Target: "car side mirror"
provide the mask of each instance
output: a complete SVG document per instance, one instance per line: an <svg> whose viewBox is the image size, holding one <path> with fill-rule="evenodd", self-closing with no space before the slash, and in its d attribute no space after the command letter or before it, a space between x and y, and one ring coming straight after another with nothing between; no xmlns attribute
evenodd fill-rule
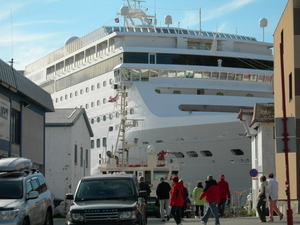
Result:
<svg viewBox="0 0 300 225"><path fill-rule="evenodd" d="M29 192L29 194L27 196L28 201L30 199L34 199L38 198L39 194L38 191L33 191Z"/></svg>
<svg viewBox="0 0 300 225"><path fill-rule="evenodd" d="M73 193L66 193L66 199L69 200L74 200L74 196Z"/></svg>

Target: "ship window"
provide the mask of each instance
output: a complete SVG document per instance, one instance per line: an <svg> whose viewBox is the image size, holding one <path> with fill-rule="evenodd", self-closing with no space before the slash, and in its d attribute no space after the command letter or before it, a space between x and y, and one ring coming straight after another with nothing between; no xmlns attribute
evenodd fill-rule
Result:
<svg viewBox="0 0 300 225"><path fill-rule="evenodd" d="M109 114L109 119L112 119L113 117L113 115L111 114Z"/></svg>
<svg viewBox="0 0 300 225"><path fill-rule="evenodd" d="M232 154L237 155L244 155L244 152L240 149L231 149L230 152L231 150Z"/></svg>
<svg viewBox="0 0 300 225"><path fill-rule="evenodd" d="M161 90L157 89L155 89L155 92L160 94L161 92Z"/></svg>
<svg viewBox="0 0 300 225"><path fill-rule="evenodd" d="M94 124L94 119L91 119L91 124Z"/></svg>
<svg viewBox="0 0 300 225"><path fill-rule="evenodd" d="M103 104L106 104L106 98L103 99Z"/></svg>
<svg viewBox="0 0 300 225"><path fill-rule="evenodd" d="M130 81L131 79L131 70L129 69L122 69L122 80L125 81Z"/></svg>
<svg viewBox="0 0 300 225"><path fill-rule="evenodd" d="M203 73L203 79L210 79L210 72L206 71L204 72Z"/></svg>
<svg viewBox="0 0 300 225"><path fill-rule="evenodd" d="M219 73L217 72L212 72L212 78L213 80L217 80L219 76Z"/></svg>
<svg viewBox="0 0 300 225"><path fill-rule="evenodd" d="M194 76L194 71L186 71L186 78L193 78Z"/></svg>
<svg viewBox="0 0 300 225"><path fill-rule="evenodd" d="M148 145L150 143L147 141L143 141L143 143L142 141L143 145Z"/></svg>
<svg viewBox="0 0 300 225"><path fill-rule="evenodd" d="M113 80L111 78L109 81L110 85L114 84L113 83Z"/></svg>
<svg viewBox="0 0 300 225"><path fill-rule="evenodd" d="M100 143L100 139L97 139L96 144L97 149L98 148L101 147Z"/></svg>
<svg viewBox="0 0 300 225"><path fill-rule="evenodd" d="M143 69L141 71L141 81L148 81L149 79L149 70Z"/></svg>
<svg viewBox="0 0 300 225"><path fill-rule="evenodd" d="M58 98L56 98L56 104L58 102Z"/></svg>
<svg viewBox="0 0 300 225"><path fill-rule="evenodd" d="M113 127L111 125L109 128L109 131L113 131Z"/></svg>
<svg viewBox="0 0 300 225"><path fill-rule="evenodd" d="M176 33L174 29L169 29L170 33L175 34Z"/></svg>
<svg viewBox="0 0 300 225"><path fill-rule="evenodd" d="M200 152L202 153L201 154L206 157L211 157L214 155L208 150L204 150Z"/></svg>
<svg viewBox="0 0 300 225"><path fill-rule="evenodd" d="M167 77L168 75L168 71L166 70L160 70L159 75L159 77Z"/></svg>
<svg viewBox="0 0 300 225"><path fill-rule="evenodd" d="M175 76L176 78L176 71L172 70L171 69L168 73L168 77L174 78Z"/></svg>
<svg viewBox="0 0 300 225"><path fill-rule="evenodd" d="M177 71L177 77L180 78L184 78L185 76L185 71Z"/></svg>
<svg viewBox="0 0 300 225"><path fill-rule="evenodd" d="M89 107L88 103L87 105L86 103L85 108L88 109Z"/></svg>
<svg viewBox="0 0 300 225"><path fill-rule="evenodd" d="M250 74L244 74L243 79L243 81L249 81L250 79Z"/></svg>
<svg viewBox="0 0 300 225"><path fill-rule="evenodd" d="M97 117L97 121L99 124L100 120L100 117Z"/></svg>
<svg viewBox="0 0 300 225"><path fill-rule="evenodd" d="M156 140L156 143L163 143L163 140Z"/></svg>
<svg viewBox="0 0 300 225"><path fill-rule="evenodd" d="M94 102L91 102L91 107L94 107Z"/></svg>
<svg viewBox="0 0 300 225"><path fill-rule="evenodd" d="M139 81L140 79L140 70L136 69L132 69L132 81Z"/></svg>
<svg viewBox="0 0 300 225"><path fill-rule="evenodd" d="M105 87L107 83L106 81L103 81L103 87Z"/></svg>
<svg viewBox="0 0 300 225"><path fill-rule="evenodd" d="M220 75L220 80L226 80L227 78L227 73L225 72L221 72Z"/></svg>
<svg viewBox="0 0 300 225"><path fill-rule="evenodd" d="M152 77L158 77L158 71L156 70L149 70L149 76Z"/></svg>
<svg viewBox="0 0 300 225"><path fill-rule="evenodd" d="M86 88L86 93L90 92L89 91L89 88L87 86Z"/></svg>
<svg viewBox="0 0 300 225"><path fill-rule="evenodd" d="M228 73L228 80L234 80L235 78L235 74L233 73Z"/></svg>
<svg viewBox="0 0 300 225"><path fill-rule="evenodd" d="M259 75L258 80L258 82L264 82L265 76L263 75Z"/></svg>
<svg viewBox="0 0 300 225"><path fill-rule="evenodd" d="M201 137L195 137L192 139L198 141L202 139Z"/></svg>
<svg viewBox="0 0 300 225"><path fill-rule="evenodd" d="M120 113L116 112L116 118L119 118L119 114Z"/></svg>
<svg viewBox="0 0 300 225"><path fill-rule="evenodd" d="M176 138L175 141L178 142L183 142L185 140L182 138Z"/></svg>
<svg viewBox="0 0 300 225"><path fill-rule="evenodd" d="M67 94L66 96L65 94L65 100L69 99L68 98Z"/></svg>
<svg viewBox="0 0 300 225"><path fill-rule="evenodd" d="M232 164L236 163L235 162L235 161L231 159L230 162Z"/></svg>
<svg viewBox="0 0 300 225"><path fill-rule="evenodd" d="M164 177L167 182L168 178L168 171L155 171L153 172L154 176L154 180L159 180L160 177Z"/></svg>
<svg viewBox="0 0 300 225"><path fill-rule="evenodd" d="M60 100L61 101L63 101L63 97L61 95Z"/></svg>
<svg viewBox="0 0 300 225"><path fill-rule="evenodd" d="M212 160L212 164L214 165L218 165L217 164L215 160Z"/></svg>
<svg viewBox="0 0 300 225"><path fill-rule="evenodd" d="M272 79L272 77L270 76L266 76L265 78L265 82L268 83L270 83Z"/></svg>
<svg viewBox="0 0 300 225"><path fill-rule="evenodd" d="M190 157L198 157L198 154L194 151L187 151L187 155Z"/></svg>
<svg viewBox="0 0 300 225"><path fill-rule="evenodd" d="M97 100L97 104L99 107L100 103L100 100Z"/></svg>
<svg viewBox="0 0 300 225"><path fill-rule="evenodd" d="M93 150L94 146L94 140L91 140L91 147ZM78 153L77 152L77 146L75 144L76 149L75 153ZM75 154L75 155L76 155L77 154Z"/></svg>
<svg viewBox="0 0 300 225"><path fill-rule="evenodd" d="M169 33L168 29L163 28L163 30L162 28L163 33Z"/></svg>
<svg viewBox="0 0 300 225"><path fill-rule="evenodd" d="M70 93L70 98L74 97L73 96L73 93Z"/></svg>
<svg viewBox="0 0 300 225"><path fill-rule="evenodd" d="M254 74L252 74L251 76L251 80L250 78L251 82L257 82L257 80L258 76Z"/></svg>
<svg viewBox="0 0 300 225"><path fill-rule="evenodd" d="M131 107L130 112L131 115L134 114L134 109L132 108Z"/></svg>
<svg viewBox="0 0 300 225"><path fill-rule="evenodd" d="M104 114L103 119L103 121L106 121L106 116Z"/></svg>
<svg viewBox="0 0 300 225"><path fill-rule="evenodd" d="M102 143L103 147L106 147L107 144L106 141L107 140L104 136Z"/></svg>
<svg viewBox="0 0 300 225"><path fill-rule="evenodd" d="M100 87L100 83L97 83L97 89L101 88Z"/></svg>
<svg viewBox="0 0 300 225"><path fill-rule="evenodd" d="M175 90L174 89L173 94L181 94L181 91L177 90Z"/></svg>
<svg viewBox="0 0 300 225"><path fill-rule="evenodd" d="M240 81L242 80L242 74L236 74L235 80Z"/></svg>
<svg viewBox="0 0 300 225"><path fill-rule="evenodd" d="M83 94L83 89L80 89L80 94Z"/></svg>
<svg viewBox="0 0 300 225"><path fill-rule="evenodd" d="M202 71L195 71L194 76L194 78L202 78Z"/></svg>
<svg viewBox="0 0 300 225"><path fill-rule="evenodd" d="M76 90L75 92L75 96L78 96L78 92Z"/></svg>

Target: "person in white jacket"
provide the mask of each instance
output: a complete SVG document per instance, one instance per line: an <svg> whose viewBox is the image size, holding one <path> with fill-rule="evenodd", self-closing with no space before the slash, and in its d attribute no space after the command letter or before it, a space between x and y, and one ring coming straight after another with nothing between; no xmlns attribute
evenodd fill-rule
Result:
<svg viewBox="0 0 300 225"><path fill-rule="evenodd" d="M274 221L273 214L273 212L274 210L279 217L279 220L282 220L283 216L283 215L280 211L277 206L278 192L278 182L275 180L274 175L273 173L270 173L268 177L269 177L268 182L268 192L269 196L268 201L269 213L269 217L268 221Z"/></svg>

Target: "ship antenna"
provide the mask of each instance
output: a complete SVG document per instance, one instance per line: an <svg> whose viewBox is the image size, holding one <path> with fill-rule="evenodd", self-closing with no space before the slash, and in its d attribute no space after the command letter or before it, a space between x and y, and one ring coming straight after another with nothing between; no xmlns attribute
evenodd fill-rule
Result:
<svg viewBox="0 0 300 225"><path fill-rule="evenodd" d="M13 57L13 31L12 16L12 8L11 11L11 61L8 62L12 65L10 66L13 67L13 62L14 64Z"/></svg>
<svg viewBox="0 0 300 225"><path fill-rule="evenodd" d="M202 30L201 25L201 8L199 8L199 35L201 35L201 28Z"/></svg>

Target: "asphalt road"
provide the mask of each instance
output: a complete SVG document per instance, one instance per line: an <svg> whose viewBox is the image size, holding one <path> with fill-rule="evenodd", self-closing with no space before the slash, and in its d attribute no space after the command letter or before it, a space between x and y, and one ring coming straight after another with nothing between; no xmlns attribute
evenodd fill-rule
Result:
<svg viewBox="0 0 300 225"><path fill-rule="evenodd" d="M260 223L259 218L255 217L238 217L234 218L220 218L220 221L221 225L248 225L263 224L265 223ZM284 224L291 225L296 224L300 224L300 214L295 214L297 215L293 215L293 224L287 224L286 217L286 215L280 222L278 216L274 217L274 222L268 222L264 224L270 224L270 223L275 225ZM164 224L169 225L173 224L174 225L176 224L174 220L170 218L170 221L165 222L161 222L161 220L157 218L148 218L148 225L155 224ZM184 222L183 220L182 223L184 225L200 225L200 219L188 218L184 218ZM56 218L54 220L54 225L64 225L65 223L65 219L59 218L60 219ZM214 218L210 218L208 221L207 225L214 225Z"/></svg>

